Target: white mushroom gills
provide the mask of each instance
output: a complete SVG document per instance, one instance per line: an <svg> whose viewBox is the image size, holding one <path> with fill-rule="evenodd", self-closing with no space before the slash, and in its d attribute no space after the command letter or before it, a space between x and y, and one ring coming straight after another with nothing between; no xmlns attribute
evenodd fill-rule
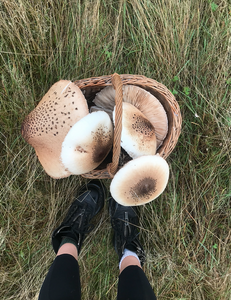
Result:
<svg viewBox="0 0 231 300"><path fill-rule="evenodd" d="M113 139L113 126L109 116L104 111L100 111L89 114L83 118L72 127L65 138L62 145L61 160L63 164L71 173L75 175L79 175L84 174L91 171L100 165L103 160L105 159L112 147Z"/></svg>
<svg viewBox="0 0 231 300"><path fill-rule="evenodd" d="M168 181L169 175L169 167L167 163L163 158L158 155L150 155L146 156L143 156L130 161L119 170L115 175L111 182L110 189L111 194L114 199L120 204L124 206L137 206L145 204L150 202L157 198L165 189Z"/></svg>

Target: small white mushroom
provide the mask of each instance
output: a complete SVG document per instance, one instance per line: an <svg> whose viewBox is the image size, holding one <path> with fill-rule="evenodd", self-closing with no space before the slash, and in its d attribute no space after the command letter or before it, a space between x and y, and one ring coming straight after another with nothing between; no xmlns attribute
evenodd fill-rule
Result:
<svg viewBox="0 0 231 300"><path fill-rule="evenodd" d="M134 85L123 85L123 101L130 103L133 105L143 113L147 119L151 122L154 127L157 141L157 149L161 146L168 132L168 122L167 115L164 108L158 99L146 90ZM93 101L97 106L112 110L113 111L115 104L115 91L112 86L108 86L102 90L98 93Z"/></svg>
<svg viewBox="0 0 231 300"><path fill-rule="evenodd" d="M87 102L80 89L73 83L67 80L60 80L52 86L42 99L37 106L25 119L22 124L21 132L23 137L35 150L39 160L47 174L54 178L63 178L69 176L70 172L62 165L60 158L62 143L70 128L83 117L89 114Z"/></svg>
<svg viewBox="0 0 231 300"><path fill-rule="evenodd" d="M123 102L122 119L121 145L121 146L132 158L136 158L143 155L152 155L156 154L156 139L154 127L151 123L136 107L129 103ZM113 116L113 121L115 117L115 109L114 107Z"/></svg>
<svg viewBox="0 0 231 300"><path fill-rule="evenodd" d="M168 181L169 175L169 167L167 163L163 158L158 155L151 155L147 156L142 156L130 161L119 170L115 175L111 182L110 189L111 194L114 199L120 204L124 206L137 206L145 204L152 201L160 195L165 189Z"/></svg>
<svg viewBox="0 0 231 300"><path fill-rule="evenodd" d="M87 115L74 125L70 130L64 140L62 146L61 159L63 164L72 174L77 175L83 174L91 171L100 165L101 162L105 159L112 147L113 139L113 126L111 121L109 117L106 113L102 111L98 111Z"/></svg>

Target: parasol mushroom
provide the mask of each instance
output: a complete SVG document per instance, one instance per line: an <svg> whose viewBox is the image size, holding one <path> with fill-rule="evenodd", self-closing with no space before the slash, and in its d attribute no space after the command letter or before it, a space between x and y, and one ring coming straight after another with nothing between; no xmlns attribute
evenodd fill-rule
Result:
<svg viewBox="0 0 231 300"><path fill-rule="evenodd" d="M25 119L22 124L21 132L23 137L35 150L39 160L47 174L54 178L61 178L69 176L71 174L63 165L60 158L62 143L66 135L72 126L82 118L88 114L89 114L87 102L80 89L73 83L67 80L60 80L52 86L42 99L37 106Z"/></svg>
<svg viewBox="0 0 231 300"><path fill-rule="evenodd" d="M154 96L150 93L144 89L137 86L131 85L123 85L123 101L130 103L140 110L151 123L154 127L157 141L157 150L161 146L168 132L168 121L166 112L159 100ZM108 86L103 89L98 93L93 101L97 106L108 109L113 110L115 105L115 91L112 86Z"/></svg>
<svg viewBox="0 0 231 300"><path fill-rule="evenodd" d="M122 104L123 107L122 112L122 122L121 143L121 147L128 153L130 157L135 158L144 155L152 155L156 154L156 140L155 131L153 126L149 120L145 117L143 113L130 103L124 102ZM115 109L114 107L113 115L113 119L115 119Z"/></svg>
<svg viewBox="0 0 231 300"><path fill-rule="evenodd" d="M137 158L130 161L121 168L115 175L111 182L110 189L111 194L114 199L120 204L124 206L137 206L145 204L152 201L156 198L163 192L166 187L168 181L169 175L169 168L167 163L161 156L157 155L150 155Z"/></svg>
<svg viewBox="0 0 231 300"><path fill-rule="evenodd" d="M102 111L98 111L87 115L74 125L70 130L66 136L63 142L62 146L61 159L63 164L72 174L77 175L83 174L89 172L98 167L108 154L112 147L113 139L113 126L110 118L106 112Z"/></svg>

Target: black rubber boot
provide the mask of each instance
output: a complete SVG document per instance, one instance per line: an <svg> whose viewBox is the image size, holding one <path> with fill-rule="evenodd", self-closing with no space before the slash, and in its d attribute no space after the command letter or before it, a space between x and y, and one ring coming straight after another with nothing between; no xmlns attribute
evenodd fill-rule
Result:
<svg viewBox="0 0 231 300"><path fill-rule="evenodd" d="M91 180L88 184L81 187L76 198L70 207L66 216L64 220L60 226L53 231L52 238L52 245L55 253L57 253L63 238L66 237L70 238L74 240L77 246L78 254L79 254L81 249L82 243L87 233L88 233L93 229L90 223L93 217L102 209L104 205L105 193L105 188L103 184L98 180Z"/></svg>
<svg viewBox="0 0 231 300"><path fill-rule="evenodd" d="M111 197L109 200L109 212L111 219L112 228L114 229L113 243L115 250L118 255L120 261L123 255L125 248L136 253L140 260L142 267L145 261L145 253L143 248L138 238L139 233L138 229L139 223L137 212L137 207L126 207L119 204Z"/></svg>

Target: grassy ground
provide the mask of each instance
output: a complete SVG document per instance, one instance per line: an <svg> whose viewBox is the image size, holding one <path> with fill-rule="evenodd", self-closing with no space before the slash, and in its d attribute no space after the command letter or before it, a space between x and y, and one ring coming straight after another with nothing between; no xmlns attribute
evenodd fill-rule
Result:
<svg viewBox="0 0 231 300"><path fill-rule="evenodd" d="M230 148L231 126L231 70L230 66L231 52L231 6L229 1L195 0L142 0L120 1L86 0L80 1L0 0L0 155L1 159L0 172L0 298L4 300L17 299L36 299L43 280L54 257L50 243L50 233L61 220L77 187L87 179L75 176L60 180L53 180L45 173L37 160L34 151L20 136L20 126L26 115L34 108L51 85L60 79L79 79L110 74L115 72L145 75L165 84L175 95L180 105L183 119L182 133L175 149L168 159L170 167L170 179L166 190L157 200L140 208L141 218L141 238L147 253L147 262L144 269L159 299L211 299L231 299L231 204L231 166ZM98 219L99 223L87 239L80 256L82 299L116 299L118 267L117 258L111 245L110 222L106 208ZM110 181L104 180L108 187Z"/></svg>

